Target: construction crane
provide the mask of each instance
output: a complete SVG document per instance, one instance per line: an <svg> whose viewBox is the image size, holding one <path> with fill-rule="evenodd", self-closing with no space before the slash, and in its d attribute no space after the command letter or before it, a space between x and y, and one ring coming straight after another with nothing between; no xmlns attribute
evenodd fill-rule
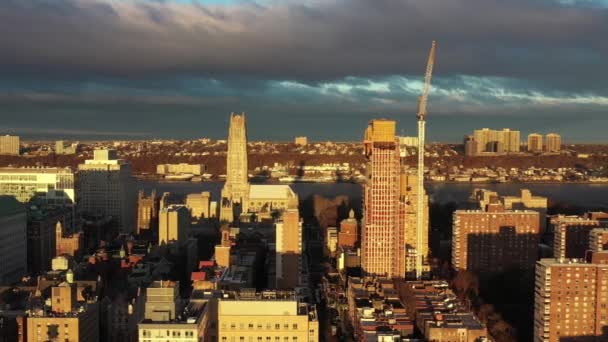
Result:
<svg viewBox="0 0 608 342"><path fill-rule="evenodd" d="M425 222L424 198L424 171L425 123L425 119L427 112L427 100L430 89L432 75L435 59L436 42L433 41L428 58L422 94L419 98L417 118L418 120L418 154L417 185L416 230L416 279L421 279L422 275L423 259L422 251L423 235L427 230L424 227Z"/></svg>

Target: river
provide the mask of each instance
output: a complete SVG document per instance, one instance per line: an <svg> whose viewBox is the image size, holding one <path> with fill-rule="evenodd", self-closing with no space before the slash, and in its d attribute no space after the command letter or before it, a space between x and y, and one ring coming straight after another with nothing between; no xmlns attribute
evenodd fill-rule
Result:
<svg viewBox="0 0 608 342"><path fill-rule="evenodd" d="M608 207L608 184L566 183L529 184L517 183L481 184L459 183L427 183L426 188L432 201L441 203L466 201L474 188L484 188L495 191L502 195L518 195L521 189L530 189L533 195L548 197L551 201L576 206L590 208ZM199 183L189 182L172 182L145 180L138 180L138 187L148 192L155 188L159 193L168 192L180 195L205 191L211 192L213 200L218 200L224 182L203 182ZM342 195L350 197L352 201L361 201L361 185L350 183L295 183L290 185L302 200L313 194L318 194L327 197Z"/></svg>

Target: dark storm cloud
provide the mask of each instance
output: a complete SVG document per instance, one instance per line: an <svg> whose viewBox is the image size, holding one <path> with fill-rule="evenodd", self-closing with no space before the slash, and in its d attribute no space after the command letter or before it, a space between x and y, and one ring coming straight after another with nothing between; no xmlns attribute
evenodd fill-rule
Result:
<svg viewBox="0 0 608 342"><path fill-rule="evenodd" d="M608 11L603 7L580 5L566 5L546 0L420 0L349 0L281 1L258 4L250 2L226 6L206 6L199 4L180 4L168 1L46 0L5 0L0 3L0 69L6 76L59 77L101 75L139 78L151 75L191 75L221 78L239 77L257 79L296 80L310 84L352 76L371 77L390 75L420 75L431 39L439 40L437 72L444 75L496 76L530 81L544 87L600 92L607 90L605 59L608 53Z"/></svg>

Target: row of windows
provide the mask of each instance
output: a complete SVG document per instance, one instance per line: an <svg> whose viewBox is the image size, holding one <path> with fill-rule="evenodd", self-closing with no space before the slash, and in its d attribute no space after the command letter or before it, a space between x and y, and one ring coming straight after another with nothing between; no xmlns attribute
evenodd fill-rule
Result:
<svg viewBox="0 0 608 342"><path fill-rule="evenodd" d="M162 331L157 331L157 335L153 337L182 337L182 331L177 330L166 330L166 334L162 336ZM143 330L142 332L142 336L146 338L150 338L154 336L152 336L152 331L148 330ZM186 337L194 337L194 332L192 331L183 331L183 336Z"/></svg>
<svg viewBox="0 0 608 342"><path fill-rule="evenodd" d="M240 323L239 325L239 329L243 329L247 328L251 330L255 328L260 329L264 329L264 325L262 323L258 323L254 325L254 323L249 323L246 328L244 323ZM222 325L222 329L228 329L228 325L233 330L237 328L237 327L236 323L231 323L230 325L223 323ZM270 330L273 326L271 323L267 323L266 322L265 327L266 330ZM296 330L298 329L298 325L299 324L295 323L291 324L291 328L292 330ZM280 330L281 328L281 324L277 323L274 324L274 329L276 330ZM290 328L290 324L285 323L282 327L286 330Z"/></svg>
<svg viewBox="0 0 608 342"><path fill-rule="evenodd" d="M231 337L229 338L225 336L221 338L221 342L273 342L271 341L278 342L298 342L298 336L288 337L284 337L282 338L277 336L273 338L269 336L264 337L258 336L255 340L253 336L246 337L242 336L238 337ZM310 341L314 341L314 338L311 338Z"/></svg>

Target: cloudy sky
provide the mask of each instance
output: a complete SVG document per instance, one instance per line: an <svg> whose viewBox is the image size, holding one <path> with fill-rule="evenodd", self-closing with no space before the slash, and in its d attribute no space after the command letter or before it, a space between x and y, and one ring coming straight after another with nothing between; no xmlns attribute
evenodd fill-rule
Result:
<svg viewBox="0 0 608 342"><path fill-rule="evenodd" d="M225 137L229 112L242 110L248 114L249 136L253 139L285 140L303 134L315 139L359 140L368 120L377 116L398 119L400 133L415 135L416 99L420 92L430 41L438 42L437 59L429 103L428 136L435 141L460 141L466 132L483 127L520 129L524 135L532 131L561 133L567 142L607 142L608 110L608 0L507 0L215 0L1 0L0 5L0 133L14 133L29 137L84 139Z"/></svg>

